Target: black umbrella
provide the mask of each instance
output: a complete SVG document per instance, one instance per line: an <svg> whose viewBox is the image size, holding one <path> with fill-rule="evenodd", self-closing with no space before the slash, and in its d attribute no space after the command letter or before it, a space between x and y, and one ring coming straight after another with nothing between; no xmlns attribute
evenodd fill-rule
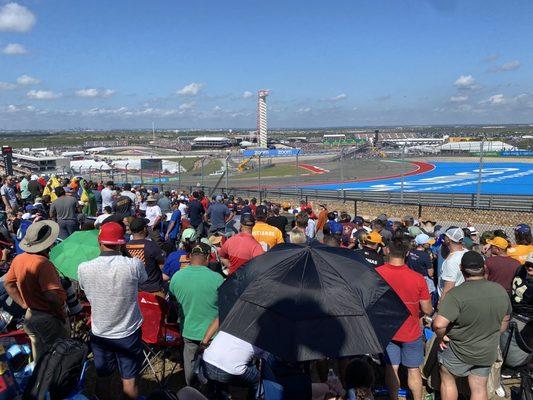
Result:
<svg viewBox="0 0 533 400"><path fill-rule="evenodd" d="M380 353L409 315L407 308L389 285L371 268L364 264L359 256L350 250L325 246L317 243L305 246L286 244L278 245L268 252L250 261L226 280L219 290L219 313L222 330L257 346L287 361L302 361L333 357Z"/></svg>

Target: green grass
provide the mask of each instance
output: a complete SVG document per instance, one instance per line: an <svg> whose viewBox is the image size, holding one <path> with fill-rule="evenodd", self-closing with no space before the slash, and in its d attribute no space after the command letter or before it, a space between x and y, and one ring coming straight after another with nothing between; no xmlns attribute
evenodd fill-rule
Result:
<svg viewBox="0 0 533 400"><path fill-rule="evenodd" d="M263 167L261 171L261 177L291 176L296 176L296 168L295 164L279 164L271 167L265 168ZM247 173L246 172L240 173L237 172L233 177L240 178L238 177L247 178L254 178L259 176L257 169L254 169ZM306 173L301 168L299 173Z"/></svg>
<svg viewBox="0 0 533 400"><path fill-rule="evenodd" d="M199 160L199 157L192 157L188 158L178 157L166 157L162 156L163 159L176 162L181 161L181 165L187 172L191 172L193 168L196 161Z"/></svg>

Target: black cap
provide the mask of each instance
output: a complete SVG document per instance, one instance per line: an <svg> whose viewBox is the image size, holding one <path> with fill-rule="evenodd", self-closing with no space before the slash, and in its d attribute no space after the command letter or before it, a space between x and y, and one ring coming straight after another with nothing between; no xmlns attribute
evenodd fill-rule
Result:
<svg viewBox="0 0 533 400"><path fill-rule="evenodd" d="M149 220L148 219L140 218L133 218L129 225L131 232L134 233L138 233L142 231L148 224Z"/></svg>
<svg viewBox="0 0 533 400"><path fill-rule="evenodd" d="M267 209L266 207L261 205L256 208L256 213L255 211L256 218L266 218L267 216Z"/></svg>
<svg viewBox="0 0 533 400"><path fill-rule="evenodd" d="M194 246L192 250L191 251L191 255L195 255L200 254L206 256L206 257L210 255L211 253L211 246L207 245L209 244L203 243L201 242Z"/></svg>
<svg viewBox="0 0 533 400"><path fill-rule="evenodd" d="M255 219L253 215L249 213L246 213L241 216L241 220L240 221L241 225L252 227L255 225Z"/></svg>
<svg viewBox="0 0 533 400"><path fill-rule="evenodd" d="M480 269L484 268L484 260L482 256L478 252L474 251L469 251L465 253L464 254L461 260L461 267L464 268L475 270L476 269Z"/></svg>

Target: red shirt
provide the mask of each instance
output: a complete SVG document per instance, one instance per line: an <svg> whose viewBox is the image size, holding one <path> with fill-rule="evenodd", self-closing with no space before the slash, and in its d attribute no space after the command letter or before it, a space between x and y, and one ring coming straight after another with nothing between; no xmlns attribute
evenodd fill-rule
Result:
<svg viewBox="0 0 533 400"><path fill-rule="evenodd" d="M403 342L411 342L417 340L422 334L419 318L420 312L420 300L430 300L428 288L424 277L420 274L410 269L407 265L399 266L394 266L387 263L375 269L382 277L393 289L402 300L411 314L396 333L392 340Z"/></svg>
<svg viewBox="0 0 533 400"><path fill-rule="evenodd" d="M209 206L210 202L208 198L206 197L205 197L200 200L200 201L204 208L204 210L207 210Z"/></svg>
<svg viewBox="0 0 533 400"><path fill-rule="evenodd" d="M222 246L219 252L220 257L225 258L230 260L229 273L230 275L236 271L241 266L251 259L264 253L264 250L257 240L249 233L245 232L242 232L228 239Z"/></svg>

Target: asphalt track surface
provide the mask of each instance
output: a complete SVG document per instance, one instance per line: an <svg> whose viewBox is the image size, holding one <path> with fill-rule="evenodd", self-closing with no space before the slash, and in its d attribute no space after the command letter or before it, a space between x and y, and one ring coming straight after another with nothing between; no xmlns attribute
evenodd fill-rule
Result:
<svg viewBox="0 0 533 400"><path fill-rule="evenodd" d="M434 168L423 167L409 174L403 174L403 192L461 193L470 194L478 192L479 164L470 162L436 162L430 163ZM481 194L533 195L533 165L528 163L488 162L483 165L481 176ZM400 191L402 187L402 179L401 174L394 177L375 177L368 180L342 183L338 182L327 184L313 185L306 185L306 189L335 190L343 189L347 191L351 190L376 192L385 191ZM425 163L417 163L421 165Z"/></svg>

